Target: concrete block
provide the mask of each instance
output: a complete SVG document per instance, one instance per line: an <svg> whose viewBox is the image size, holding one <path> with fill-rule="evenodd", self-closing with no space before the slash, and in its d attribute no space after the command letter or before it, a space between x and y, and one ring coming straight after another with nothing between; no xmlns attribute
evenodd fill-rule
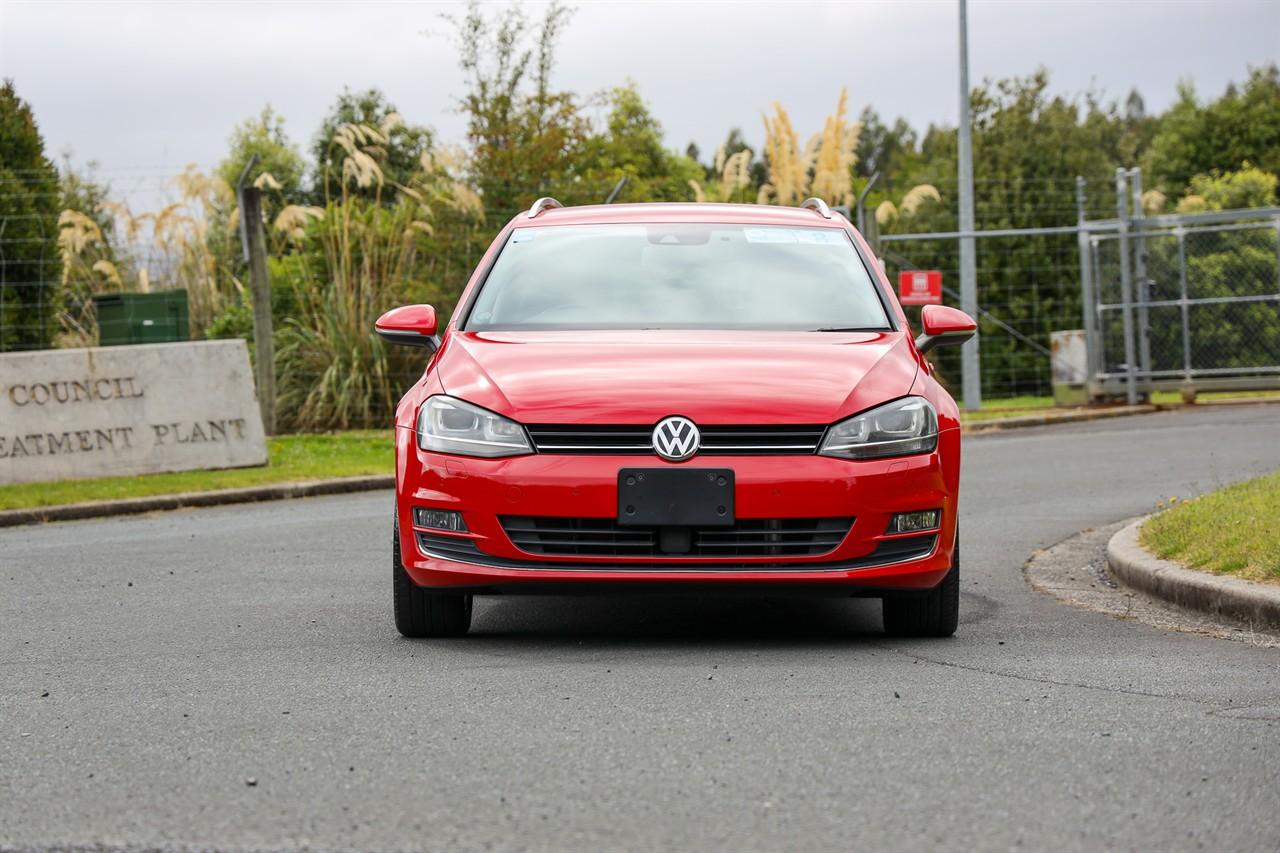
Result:
<svg viewBox="0 0 1280 853"><path fill-rule="evenodd" d="M265 438L244 340L227 340L0 354L0 484L61 480L185 470L244 467L267 464Z"/></svg>

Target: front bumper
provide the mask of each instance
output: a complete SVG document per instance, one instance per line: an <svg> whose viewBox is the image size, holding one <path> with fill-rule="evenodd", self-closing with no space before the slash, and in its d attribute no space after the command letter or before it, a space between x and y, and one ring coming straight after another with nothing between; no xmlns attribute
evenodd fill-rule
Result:
<svg viewBox="0 0 1280 853"><path fill-rule="evenodd" d="M853 527L834 550L813 556L717 557L664 556L614 557L533 554L519 549L503 530L499 516L611 518L617 514L617 478L620 468L667 466L658 457L534 455L495 460L467 458L420 451L411 430L399 429L397 437L397 510L403 564L412 581L421 587L503 592L572 590L588 587L757 584L793 587L836 585L857 591L927 590L939 583L952 564L955 533L959 446L959 430L943 431L935 453L911 457L857 462L817 456L719 456L691 459L681 467L733 468L736 479L736 514L739 519L854 517ZM941 508L942 523L926 550L916 549L907 557L877 558L886 552L902 553L890 543L905 538L884 533L893 513ZM435 549L419 540L418 532L441 536L441 532L414 526L413 506L461 511L469 532L451 535L477 551L469 557L458 549Z"/></svg>

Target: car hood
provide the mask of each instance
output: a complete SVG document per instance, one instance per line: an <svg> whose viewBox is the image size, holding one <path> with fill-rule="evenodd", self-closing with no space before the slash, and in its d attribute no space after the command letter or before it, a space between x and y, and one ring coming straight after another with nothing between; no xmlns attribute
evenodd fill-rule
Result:
<svg viewBox="0 0 1280 853"><path fill-rule="evenodd" d="M918 365L904 332L884 333L630 330L578 332L463 332L450 335L438 357L435 370L445 392L526 423L648 424L670 414L681 414L703 424L825 424L910 391Z"/></svg>

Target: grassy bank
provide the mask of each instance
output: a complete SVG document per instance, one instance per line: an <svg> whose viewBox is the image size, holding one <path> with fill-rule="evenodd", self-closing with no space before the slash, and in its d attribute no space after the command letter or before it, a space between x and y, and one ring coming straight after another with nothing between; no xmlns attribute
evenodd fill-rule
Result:
<svg viewBox="0 0 1280 853"><path fill-rule="evenodd" d="M1275 523L1280 514L1280 470L1174 506L1156 515L1142 526L1141 543L1157 556L1217 574L1228 574L1247 579L1280 583L1280 526Z"/></svg>
<svg viewBox="0 0 1280 853"><path fill-rule="evenodd" d="M278 436L268 440L269 463L266 467L208 471L198 471L0 486L0 509L12 509L231 488L359 475L393 473L393 447L390 429L324 434Z"/></svg>
<svg viewBox="0 0 1280 853"><path fill-rule="evenodd" d="M1009 398L1001 398L984 401L982 408L975 412L961 412L962 422L1012 418L1072 411L1077 409L1056 407L1052 396L1020 396ZM1206 392L1198 395L1198 403L1209 403L1226 400L1242 400L1280 397L1280 391L1232 391L1228 392ZM1151 394L1151 402L1158 405L1171 406L1182 405L1180 393L1171 391L1158 391ZM955 388L954 393L959 402L959 391Z"/></svg>

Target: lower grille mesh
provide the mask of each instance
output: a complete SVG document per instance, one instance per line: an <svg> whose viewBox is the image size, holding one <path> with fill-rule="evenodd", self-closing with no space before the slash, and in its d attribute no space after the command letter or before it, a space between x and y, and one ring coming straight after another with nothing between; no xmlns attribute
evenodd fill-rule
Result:
<svg viewBox="0 0 1280 853"><path fill-rule="evenodd" d="M433 553L441 557L466 560L476 556L481 553L472 539L466 537L452 536L418 532L417 537L419 548L425 552Z"/></svg>
<svg viewBox="0 0 1280 853"><path fill-rule="evenodd" d="M595 556L676 556L719 557L812 556L832 552L844 539L853 524L853 518L740 519L730 527L693 528L690 532L688 550L665 551L660 548L659 528L622 527L610 518L582 518L505 516L500 519L504 530L517 548L532 554Z"/></svg>

